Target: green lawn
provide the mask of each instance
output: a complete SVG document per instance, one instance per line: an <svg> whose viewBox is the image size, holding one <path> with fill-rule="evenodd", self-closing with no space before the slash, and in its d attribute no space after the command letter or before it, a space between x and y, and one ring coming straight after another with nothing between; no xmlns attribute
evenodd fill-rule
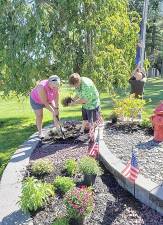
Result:
<svg viewBox="0 0 163 225"><path fill-rule="evenodd" d="M5 100L0 98L0 176L3 170L11 156L19 145L23 143L32 133L36 131L35 124L35 119L34 114L31 109L29 104L28 99L26 99L19 101L15 98ZM152 102L146 106L147 117L152 113L153 109L158 102L163 98L163 79L149 79L146 85L145 90L145 99L151 98ZM80 106L75 107L61 108L61 115L60 113L61 118L70 119L81 119ZM102 109L104 117L107 118L112 108L112 102L107 93L102 93L101 96ZM45 125L51 121L51 114L45 109L44 119ZM62 97L66 92L65 87L62 90Z"/></svg>

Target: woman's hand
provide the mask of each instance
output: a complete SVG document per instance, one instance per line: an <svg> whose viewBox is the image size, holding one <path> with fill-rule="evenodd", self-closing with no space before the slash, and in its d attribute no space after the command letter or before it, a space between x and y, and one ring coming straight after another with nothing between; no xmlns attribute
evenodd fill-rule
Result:
<svg viewBox="0 0 163 225"><path fill-rule="evenodd" d="M84 99L81 99L79 98L77 99L74 101L74 100L68 105L71 106L72 106L76 104L84 104L88 102Z"/></svg>

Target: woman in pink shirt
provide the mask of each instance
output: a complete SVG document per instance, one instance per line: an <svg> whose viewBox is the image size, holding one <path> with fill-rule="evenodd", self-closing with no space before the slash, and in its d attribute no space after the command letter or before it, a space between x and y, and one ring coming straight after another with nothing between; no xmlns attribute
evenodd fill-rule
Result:
<svg viewBox="0 0 163 225"><path fill-rule="evenodd" d="M57 127L55 128L59 128L59 122L57 119L57 117L59 113L59 106L58 102L59 98L59 94L60 78L56 75L51 75L48 80L43 80L31 91L30 96L30 102L31 106L35 113L36 117L36 124L39 134L40 137L42 137L42 128L43 112L43 108L47 108L52 114L55 126Z"/></svg>

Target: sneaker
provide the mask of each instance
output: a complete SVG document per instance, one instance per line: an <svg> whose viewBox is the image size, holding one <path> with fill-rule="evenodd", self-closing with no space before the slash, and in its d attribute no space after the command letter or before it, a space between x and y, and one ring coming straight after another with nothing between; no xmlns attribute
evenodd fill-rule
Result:
<svg viewBox="0 0 163 225"><path fill-rule="evenodd" d="M61 127L62 131L62 132L66 132L67 130L63 127Z"/></svg>
<svg viewBox="0 0 163 225"><path fill-rule="evenodd" d="M61 128L56 128L56 131L59 136L63 134L62 133L60 129Z"/></svg>
<svg viewBox="0 0 163 225"><path fill-rule="evenodd" d="M44 135L43 134L39 134L38 136L41 140L44 139Z"/></svg>

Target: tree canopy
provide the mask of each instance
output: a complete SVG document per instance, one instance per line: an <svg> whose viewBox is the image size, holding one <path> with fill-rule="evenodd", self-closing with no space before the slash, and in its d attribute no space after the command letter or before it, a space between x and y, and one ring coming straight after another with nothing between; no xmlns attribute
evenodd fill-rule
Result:
<svg viewBox="0 0 163 225"><path fill-rule="evenodd" d="M37 0L33 1L19 0L0 0L0 73L1 91L6 94L14 92L18 95L25 95L31 88L35 84L36 80L45 78L53 74L58 74L62 79L66 79L73 72L79 72L81 75L91 77L101 89L116 87L125 87L134 63L137 39L138 37L140 18L136 12L128 11L128 2L125 0L118 1L114 0Z"/></svg>

